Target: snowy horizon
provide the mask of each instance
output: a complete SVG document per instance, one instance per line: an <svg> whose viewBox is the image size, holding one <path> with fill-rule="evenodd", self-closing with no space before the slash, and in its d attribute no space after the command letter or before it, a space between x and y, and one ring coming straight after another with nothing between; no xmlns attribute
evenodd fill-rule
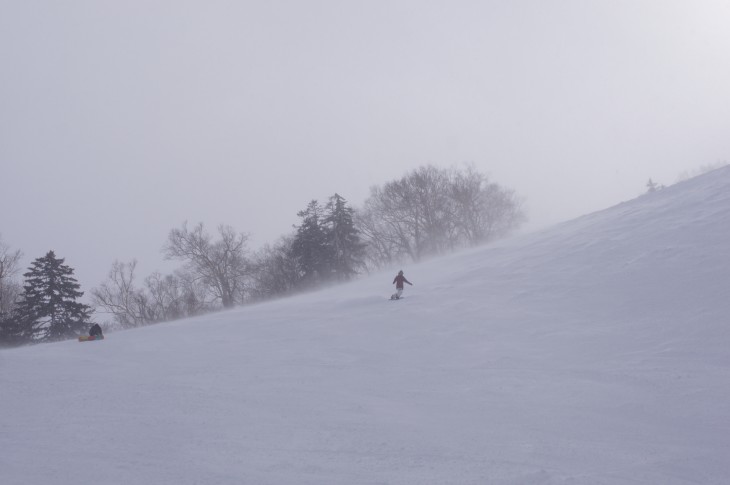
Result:
<svg viewBox="0 0 730 485"><path fill-rule="evenodd" d="M730 141L727 128L730 99L730 4L727 0L559 1L443 1L394 0L383 2L320 0L303 2L138 0L103 2L83 0L2 1L0 50L3 72L0 94L0 208L0 231L4 243L23 252L21 268L52 249L69 264L86 292L105 281L113 262L138 260L139 275L173 272L175 267L159 252L170 231L186 221L213 229L223 223L251 236L252 250L286 236L306 203L339 193L354 207L362 207L373 188L427 164L443 168L468 165L523 198L531 229L543 228L638 196L649 179L670 186L684 173L730 160Z"/></svg>

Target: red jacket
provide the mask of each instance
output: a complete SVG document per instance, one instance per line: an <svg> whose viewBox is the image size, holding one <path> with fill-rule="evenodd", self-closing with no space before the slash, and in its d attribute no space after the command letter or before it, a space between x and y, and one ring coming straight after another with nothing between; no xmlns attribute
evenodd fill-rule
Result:
<svg viewBox="0 0 730 485"><path fill-rule="evenodd" d="M393 281L396 285L396 289L400 289L404 288L404 282L410 284L408 285L412 285L403 275L399 274L398 274Z"/></svg>

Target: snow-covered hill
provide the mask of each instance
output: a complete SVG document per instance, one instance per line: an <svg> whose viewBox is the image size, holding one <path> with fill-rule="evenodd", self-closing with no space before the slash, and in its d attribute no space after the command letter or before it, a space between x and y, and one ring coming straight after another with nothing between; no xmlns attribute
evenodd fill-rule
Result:
<svg viewBox="0 0 730 485"><path fill-rule="evenodd" d="M0 479L3 484L539 484L730 484L730 171L728 167L547 230L402 269L415 286L406 288L404 301L387 301L396 269L315 293L208 316L108 335L103 342L65 342L0 352Z"/></svg>

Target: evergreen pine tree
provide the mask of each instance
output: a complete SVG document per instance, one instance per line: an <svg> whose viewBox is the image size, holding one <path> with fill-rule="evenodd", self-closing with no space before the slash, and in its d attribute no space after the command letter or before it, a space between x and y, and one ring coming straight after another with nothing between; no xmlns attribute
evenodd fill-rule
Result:
<svg viewBox="0 0 730 485"><path fill-rule="evenodd" d="M655 182L650 178L646 184L647 190L648 193L654 192L658 190L658 184Z"/></svg>
<svg viewBox="0 0 730 485"><path fill-rule="evenodd" d="M301 279L304 284L310 285L325 281L331 276L332 258L330 249L328 245L328 239L322 219L323 211L317 200L312 200L304 211L300 211L297 215L302 218L302 223L297 229L292 246L292 255L297 262L301 275Z"/></svg>
<svg viewBox="0 0 730 485"><path fill-rule="evenodd" d="M353 220L354 210L347 206L347 201L336 192L330 199L326 207L326 215L324 222L326 226L327 240L332 258L332 267L336 277L341 280L349 279L358 273L358 268L364 267L364 261L366 244L362 242Z"/></svg>
<svg viewBox="0 0 730 485"><path fill-rule="evenodd" d="M57 259L53 251L49 251L45 257L37 258L32 264L28 272L24 274L25 282L20 300L14 312L15 320L20 326L20 334L24 340L37 342L59 340L81 334L88 327L91 310L89 306L76 301L84 294L79 290L80 286L73 276L73 269L64 264L64 259Z"/></svg>

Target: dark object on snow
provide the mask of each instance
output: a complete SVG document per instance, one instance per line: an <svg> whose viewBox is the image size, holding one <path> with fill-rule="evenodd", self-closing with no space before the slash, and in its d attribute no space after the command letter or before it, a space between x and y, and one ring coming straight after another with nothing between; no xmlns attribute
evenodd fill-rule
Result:
<svg viewBox="0 0 730 485"><path fill-rule="evenodd" d="M95 323L91 328L89 331L89 336L96 337L96 336L103 337L102 329L101 328L98 324L99 323Z"/></svg>

